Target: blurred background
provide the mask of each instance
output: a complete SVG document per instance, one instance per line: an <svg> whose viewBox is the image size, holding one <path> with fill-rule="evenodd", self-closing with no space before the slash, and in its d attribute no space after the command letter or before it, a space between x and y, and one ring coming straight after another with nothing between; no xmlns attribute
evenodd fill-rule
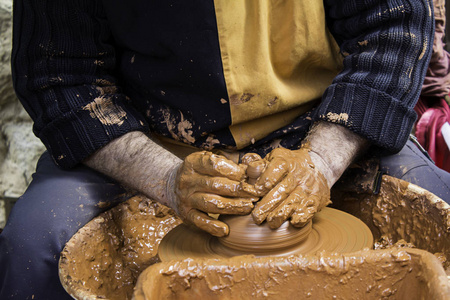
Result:
<svg viewBox="0 0 450 300"><path fill-rule="evenodd" d="M32 132L32 122L17 99L12 86L10 59L11 55L12 29L12 0L0 0L0 228L3 228L10 209L17 199L24 191L28 185L35 167L36 162L40 155L44 150L42 143L36 138Z"/></svg>

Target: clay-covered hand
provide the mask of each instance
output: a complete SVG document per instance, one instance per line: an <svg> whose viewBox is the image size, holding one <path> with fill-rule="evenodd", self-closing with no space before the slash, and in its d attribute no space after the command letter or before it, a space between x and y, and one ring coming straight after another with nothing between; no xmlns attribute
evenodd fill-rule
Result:
<svg viewBox="0 0 450 300"><path fill-rule="evenodd" d="M228 235L229 229L226 224L209 216L208 213L215 214L231 214L242 215L249 214L254 207L253 202L258 199L243 190L242 185L246 177L246 166L236 164L223 156L214 154L206 151L192 153L187 157L177 171L174 179L175 191L174 200L172 206L184 222L192 224L201 229L206 231L215 236L223 236Z"/></svg>
<svg viewBox="0 0 450 300"><path fill-rule="evenodd" d="M278 228L285 221L289 218L292 225L298 227L304 226L314 215L317 212L330 203L330 190L326 179L318 169L314 166L308 153L309 149L305 148L297 150L290 150L283 148L277 148L267 155L265 159L265 168L257 180L254 186L259 195L264 195L262 199L256 204L255 208L252 212L252 216L255 222L260 225L265 219L271 228Z"/></svg>

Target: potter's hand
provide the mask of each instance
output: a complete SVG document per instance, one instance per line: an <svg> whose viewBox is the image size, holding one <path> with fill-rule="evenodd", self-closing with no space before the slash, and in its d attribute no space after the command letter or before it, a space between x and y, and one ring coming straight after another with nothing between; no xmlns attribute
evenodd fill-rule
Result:
<svg viewBox="0 0 450 300"><path fill-rule="evenodd" d="M290 218L291 225L298 227L304 226L314 215L317 212L330 203L330 191L326 179L318 169L313 164L306 148L298 150L290 150L282 148L277 148L267 155L265 159L266 163L265 169L257 180L254 186L257 192L264 196L257 204L252 213L254 221L260 225L265 219L271 228L278 228L285 221Z"/></svg>
<svg viewBox="0 0 450 300"><path fill-rule="evenodd" d="M289 217L293 226L302 226L309 220L323 207L330 203L330 189L356 157L365 151L369 145L368 141L345 127L335 124L321 121L317 123L308 134L305 145L299 150L274 149L266 158L267 166L262 174L257 180L254 188L264 197L256 206L252 214L256 223L260 223L266 220L271 228L277 228Z"/></svg>
<svg viewBox="0 0 450 300"><path fill-rule="evenodd" d="M112 141L83 161L84 164L115 179L122 184L134 189L155 200L174 209L184 221L191 223L216 236L225 236L229 230L226 224L209 217L206 213L235 214L249 214L253 208L252 201L258 200L242 190L240 180L244 179L246 166L239 166L224 157L207 152L200 152L190 155L183 161L176 156L159 145L149 136L141 132L130 132Z"/></svg>
<svg viewBox="0 0 450 300"><path fill-rule="evenodd" d="M173 183L167 186L175 186L175 192L171 206L186 223L190 223L201 229L206 231L215 236L224 236L228 234L229 230L228 226L224 223L208 216L207 213L218 214L233 214L240 215L249 214L254 206L252 202L258 200L242 189L242 182L245 178L245 166L236 164L223 156L214 154L210 152L203 151L194 153L188 156L178 170L171 176Z"/></svg>

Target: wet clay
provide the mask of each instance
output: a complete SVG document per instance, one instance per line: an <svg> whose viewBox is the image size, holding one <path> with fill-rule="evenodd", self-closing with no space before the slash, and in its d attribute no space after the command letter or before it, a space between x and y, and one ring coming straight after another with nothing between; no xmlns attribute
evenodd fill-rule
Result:
<svg viewBox="0 0 450 300"><path fill-rule="evenodd" d="M229 214L242 215L249 214L254 207L253 202L259 199L256 196L244 191L242 186L246 176L246 170L247 166L237 164L223 156L214 154L206 151L196 152L186 157L178 172L176 179L175 192L177 196L173 201L179 201L169 206L176 208L178 215L182 218L185 223L193 224L197 227L202 229L215 236L226 236L229 232L228 227L222 222L209 217L206 213L219 214Z"/></svg>
<svg viewBox="0 0 450 300"><path fill-rule="evenodd" d="M373 243L372 235L368 227L358 219L346 213L330 208L324 208L321 212L317 213L312 222L303 228L296 228L285 222L279 229L274 230L265 224L257 226L250 216L230 217L224 219L230 227L230 237L217 238L200 231L193 230L184 225L180 225L165 236L160 244L158 253L161 260L166 261L190 258L218 258L231 257L246 254L252 254L258 257L267 256L286 256L294 254L303 254L314 253L324 250L337 253L350 252L372 247Z"/></svg>
<svg viewBox="0 0 450 300"><path fill-rule="evenodd" d="M287 220L294 226L301 227L310 221L314 214L330 203L330 191L327 180L312 163L308 148L305 146L298 150L290 150L283 148L277 148L271 151L264 159L265 163L261 174L256 181L253 188L262 195L262 199L256 203L252 215L255 223L260 224L265 220L272 229L277 228ZM256 166L251 169L258 169Z"/></svg>
<svg viewBox="0 0 450 300"><path fill-rule="evenodd" d="M99 298L108 299L130 299L135 284L138 276L148 266L159 261L157 254L157 248L164 235L181 222L170 209L146 198L136 196L97 217L86 225L69 241L61 254L60 265L60 278L66 290L72 295L77 295L78 299L90 299L88 295L94 295Z"/></svg>
<svg viewBox="0 0 450 300"><path fill-rule="evenodd" d="M378 248L384 248L393 247L398 241L402 240L418 248L426 250L441 257L446 256L444 267L449 271L450 263L450 206L439 198L425 190L401 180L383 175L379 194L333 191L333 207L347 212L359 218L369 227L373 234Z"/></svg>
<svg viewBox="0 0 450 300"><path fill-rule="evenodd" d="M152 266L145 270L139 278L133 296L135 300L154 299L298 299L427 299L445 300L450 298L450 287L445 274L436 257L426 251L415 249L391 249L389 250L365 250L357 252L342 254L323 252L316 255L292 256L286 258L242 256L218 259L192 259L164 262Z"/></svg>
<svg viewBox="0 0 450 300"><path fill-rule="evenodd" d="M62 254L60 264L60 279L67 291L77 299L131 299L137 275L149 265L155 263L143 276L138 285L137 291L148 290L156 284L161 294L147 294L149 299L181 298L184 294L192 300L194 291L202 295L201 299L207 299L209 294L226 295L232 292L231 283L243 293L249 292L240 299L250 298L253 294L268 298L272 297L294 299L300 298L321 299L343 298L350 299L380 299L392 296L398 299L411 299L411 294L421 299L443 299L436 296L449 289L440 278L442 270L431 257L425 261L435 262L422 268L423 254L417 254L418 249L395 249L362 251L357 254L337 254L322 253L311 260L300 256L288 257L265 257L254 261L250 259L241 260L242 256L231 259L208 260L208 264L212 266L208 276L209 287L199 283L205 276L197 270L205 270L204 260L198 258L181 262L158 263L157 248L162 237L181 222L170 210L146 198L135 197L97 217L82 228L67 244ZM450 207L430 193L406 184L399 180L388 176L384 176L379 194L336 191L332 193L333 205L363 220L371 230L381 248L392 244L428 250L444 262L449 261L450 247L449 225ZM244 273L248 279L236 284L234 274ZM256 284L247 290L243 284L251 282L255 278ZM257 266L267 268L263 277ZM154 275L160 268L165 272ZM270 262L275 262L271 268L267 267ZM399 255L394 253L406 253L409 255ZM410 294L403 294L406 288ZM180 294L181 287L184 292Z"/></svg>
<svg viewBox="0 0 450 300"><path fill-rule="evenodd" d="M230 229L230 234L224 237L218 238L219 243L226 248L230 248L242 252L252 253L256 252L269 253L283 249L292 247L301 243L307 239L312 230L312 221L308 222L303 228L296 228L292 226L287 222L283 223L280 227L274 230L264 225L256 225L251 217L252 216L220 216L220 219L228 225Z"/></svg>

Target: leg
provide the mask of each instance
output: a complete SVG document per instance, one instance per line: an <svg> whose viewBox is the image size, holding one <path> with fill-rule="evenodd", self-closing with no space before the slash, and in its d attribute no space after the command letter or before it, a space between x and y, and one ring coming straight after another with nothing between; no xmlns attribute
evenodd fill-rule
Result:
<svg viewBox="0 0 450 300"><path fill-rule="evenodd" d="M397 154L381 158L380 167L382 172L386 174L409 182L417 185L433 193L440 198L450 204L450 173L447 172L439 168L422 153L416 145L410 141L408 141L403 149Z"/></svg>
<svg viewBox="0 0 450 300"><path fill-rule="evenodd" d="M0 235L0 299L72 299L61 286L58 274L58 267L59 255L65 244L77 230L98 214L126 199L125 190L110 179L88 168L81 166L69 171L58 168L51 159L48 153L44 153L38 162L36 172L33 176L33 180L27 190L14 206L4 230Z"/></svg>

